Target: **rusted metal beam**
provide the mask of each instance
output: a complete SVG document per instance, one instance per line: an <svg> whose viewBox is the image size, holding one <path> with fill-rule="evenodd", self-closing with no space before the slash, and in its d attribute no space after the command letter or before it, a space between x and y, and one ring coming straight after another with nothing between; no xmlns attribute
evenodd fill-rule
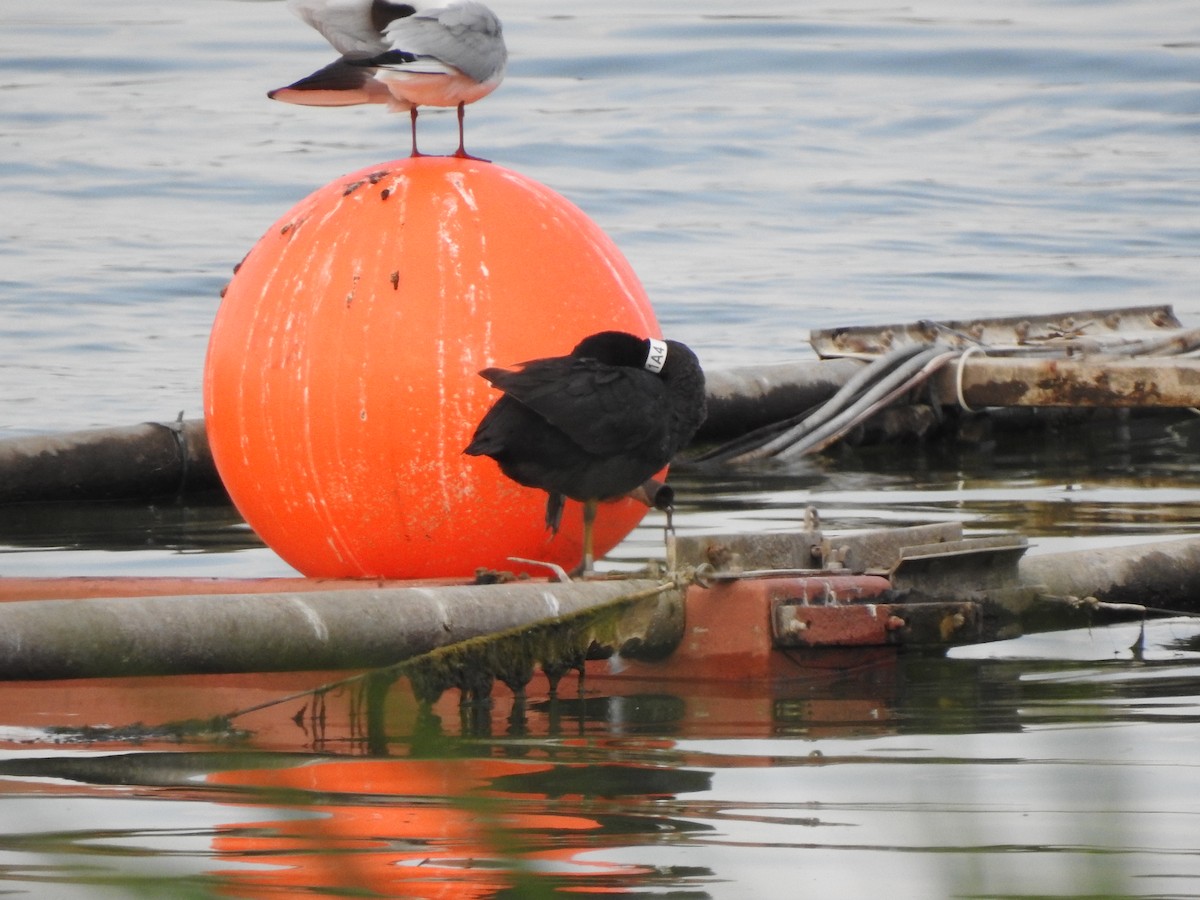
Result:
<svg viewBox="0 0 1200 900"><path fill-rule="evenodd" d="M1200 359L1163 357L1138 359L1103 357L1072 359L1045 359L970 355L960 365L950 365L935 376L933 383L943 398L957 397L961 378L961 397L970 408L1026 406L1045 407L1144 407L1187 408L1200 406Z"/></svg>
<svg viewBox="0 0 1200 900"><path fill-rule="evenodd" d="M676 559L679 564L697 566L708 564L720 575L773 569L860 572L891 569L899 559L902 548L962 541L962 524L950 522L917 526L877 529L828 535L818 528L800 531L760 534L727 534L677 537L675 544Z"/></svg>
<svg viewBox="0 0 1200 900"><path fill-rule="evenodd" d="M1157 341L1183 328L1170 305L1158 305L1056 313L934 322L929 320L908 323L843 327L813 331L810 335L811 346L822 357L854 356L867 357L881 355L906 344L925 344L935 340L960 349L983 346L1025 346L1032 352L1073 342L1101 346L1110 338L1119 343L1126 338L1139 338Z"/></svg>

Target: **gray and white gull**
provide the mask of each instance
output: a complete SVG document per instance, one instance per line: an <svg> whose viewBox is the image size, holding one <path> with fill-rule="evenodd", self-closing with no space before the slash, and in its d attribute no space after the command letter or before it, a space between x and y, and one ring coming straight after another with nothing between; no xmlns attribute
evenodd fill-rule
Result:
<svg viewBox="0 0 1200 900"><path fill-rule="evenodd" d="M499 19L487 6L475 0L455 0L433 4L391 2L387 0L288 0L289 8L323 35L341 55L336 61L290 85L268 92L270 98L300 105L335 106L381 103L394 111L410 111L412 129L412 155L420 156L415 132L418 106L458 107L459 145L456 156L470 158L463 143L464 106L488 95L500 84L505 74L507 51Z"/></svg>

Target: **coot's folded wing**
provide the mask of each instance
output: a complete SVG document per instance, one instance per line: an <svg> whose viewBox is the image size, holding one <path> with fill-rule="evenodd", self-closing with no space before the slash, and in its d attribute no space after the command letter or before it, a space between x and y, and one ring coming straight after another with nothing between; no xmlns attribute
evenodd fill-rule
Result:
<svg viewBox="0 0 1200 900"><path fill-rule="evenodd" d="M588 358L563 357L529 362L520 370L486 369L481 375L512 398L536 413L586 451L599 456L609 456L642 446L649 440L658 440L666 430L665 386L657 376L644 370L607 365Z"/></svg>

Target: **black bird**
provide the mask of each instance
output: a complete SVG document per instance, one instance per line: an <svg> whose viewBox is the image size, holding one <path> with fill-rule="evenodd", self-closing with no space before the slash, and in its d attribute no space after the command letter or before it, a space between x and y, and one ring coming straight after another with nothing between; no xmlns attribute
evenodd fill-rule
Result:
<svg viewBox="0 0 1200 900"><path fill-rule="evenodd" d="M523 485L547 490L546 525L557 534L566 496L584 503L584 553L581 570L589 574L593 564L592 528L598 501L614 500L637 491L690 441L706 416L704 375L695 354L682 343L639 338L625 332L607 331L584 338L568 356L528 361L515 370L488 367L479 374L504 393L481 420L465 453L493 457L507 477Z"/></svg>

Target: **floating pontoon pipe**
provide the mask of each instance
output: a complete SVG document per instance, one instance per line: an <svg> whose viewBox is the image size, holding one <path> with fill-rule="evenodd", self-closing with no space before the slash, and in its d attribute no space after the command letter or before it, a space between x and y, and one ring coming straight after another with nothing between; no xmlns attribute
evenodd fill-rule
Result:
<svg viewBox="0 0 1200 900"><path fill-rule="evenodd" d="M221 488L201 419L0 440L0 503L69 500L146 499ZM1200 407L1200 359L1165 357L1134 359L1105 356L1048 360L1040 357L988 356L978 350L933 376L932 383L940 398L961 398L970 409L989 407L1134 407L1183 408ZM847 401L868 365L861 360L846 358L708 371L708 419L696 437L703 441L724 440L797 417L838 395ZM784 445L815 428L822 419L813 419L779 442ZM833 403L819 415L832 418L845 404ZM749 441L716 458L726 458L755 443ZM786 424L772 433L777 438L787 430Z"/></svg>
<svg viewBox="0 0 1200 900"><path fill-rule="evenodd" d="M1200 611L1200 537L1193 537L1024 557L1019 564L1019 578L1023 584L1034 586L1048 595L1082 598L1091 597L1109 603L1129 603L1192 614Z"/></svg>
<svg viewBox="0 0 1200 900"><path fill-rule="evenodd" d="M697 435L698 440L718 440L744 434L757 428L793 417L829 400L857 373L866 367L866 362L849 359L813 360L783 364L706 370L707 418Z"/></svg>
<svg viewBox="0 0 1200 900"><path fill-rule="evenodd" d="M203 421L196 419L67 433L0 440L0 504L30 501L138 499L182 494L187 491L216 490L222 486L213 464Z"/></svg>
<svg viewBox="0 0 1200 900"><path fill-rule="evenodd" d="M156 423L0 440L0 503L147 499L222 488L208 444L204 420L191 419L180 422ZM826 401L865 364L857 360L839 359L708 371L705 376L708 386L708 417L698 437L709 440L738 435L769 423L794 416Z"/></svg>
<svg viewBox="0 0 1200 900"><path fill-rule="evenodd" d="M0 680L21 680L124 676L370 668L394 664L443 646L486 635L629 603L629 611L613 634L614 648L629 656L663 654L683 636L683 599L679 590L648 579L567 583L534 583L325 591L246 595L233 594L67 600L18 601L0 604Z"/></svg>

